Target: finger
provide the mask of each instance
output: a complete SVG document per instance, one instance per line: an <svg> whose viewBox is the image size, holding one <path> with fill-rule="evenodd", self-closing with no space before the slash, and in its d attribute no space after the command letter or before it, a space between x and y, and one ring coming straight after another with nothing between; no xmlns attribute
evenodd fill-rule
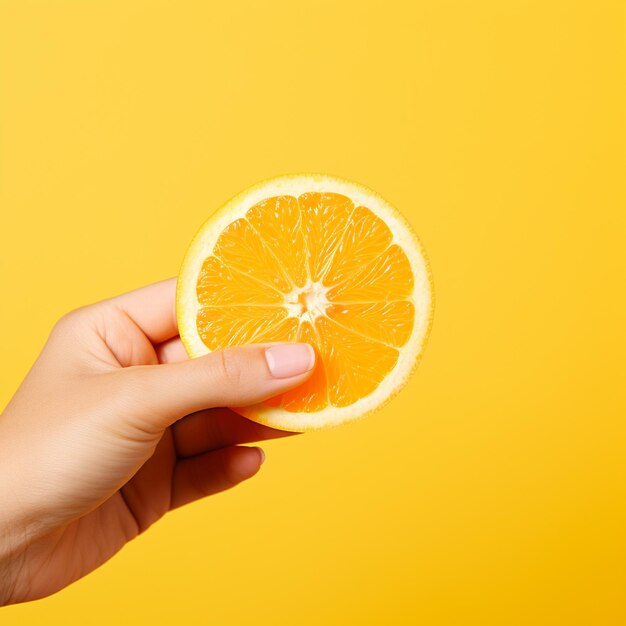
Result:
<svg viewBox="0 0 626 626"><path fill-rule="evenodd" d="M264 459L264 453L259 448L241 447L236 446L222 449L179 461L175 467L172 479L171 504L170 509L175 508L196 500L228 489L251 477L257 473Z"/></svg>
<svg viewBox="0 0 626 626"><path fill-rule="evenodd" d="M299 434L275 429L254 422L242 416L227 408L215 408L194 413L175 423L172 429L177 453L179 457L185 457L194 456L214 449L232 446L238 444L255 442Z"/></svg>
<svg viewBox="0 0 626 626"><path fill-rule="evenodd" d="M247 344L211 353L205 356L176 363L150 366L134 366L111 372L108 376L118 376L117 388L126 406L133 408L120 412L124 419L130 419L134 422L141 421L141 428L159 432L182 417L203 409L220 406L245 406L257 403L299 385L311 375L315 362L315 352L309 344L301 343Z"/></svg>
<svg viewBox="0 0 626 626"><path fill-rule="evenodd" d="M157 345L154 347L159 363L174 363L187 360L189 358L185 350L181 338L177 336Z"/></svg>
<svg viewBox="0 0 626 626"><path fill-rule="evenodd" d="M158 344L178 335L175 307L176 278L171 278L127 293L113 298L109 302L119 308L135 322L153 344Z"/></svg>

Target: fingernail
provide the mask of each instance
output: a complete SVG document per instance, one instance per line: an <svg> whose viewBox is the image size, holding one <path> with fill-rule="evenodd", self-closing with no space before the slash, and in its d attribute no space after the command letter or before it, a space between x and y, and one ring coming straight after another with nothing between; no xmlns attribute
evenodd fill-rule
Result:
<svg viewBox="0 0 626 626"><path fill-rule="evenodd" d="M273 377L278 378L289 378L306 372L313 368L315 361L315 353L313 349L309 344L303 343L288 343L270 347L265 351L265 355L268 367Z"/></svg>
<svg viewBox="0 0 626 626"><path fill-rule="evenodd" d="M258 450L260 457L260 464L262 465L264 462L266 457L263 449L259 447L255 448Z"/></svg>

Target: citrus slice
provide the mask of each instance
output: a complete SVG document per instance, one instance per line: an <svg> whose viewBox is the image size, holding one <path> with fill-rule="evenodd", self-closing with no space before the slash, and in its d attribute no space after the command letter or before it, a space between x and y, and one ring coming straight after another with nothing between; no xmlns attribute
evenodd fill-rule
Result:
<svg viewBox="0 0 626 626"><path fill-rule="evenodd" d="M269 179L243 191L210 216L193 239L182 265L177 288L177 313L180 335L190 358L239 344L284 341L310 342L317 354L314 374L301 386L254 406L235 409L254 421L284 430L303 431L341 423L362 416L381 406L403 386L422 352L430 326L432 309L431 281L428 266L416 235L397 211L378 194L354 182L324 175L293 175Z"/></svg>

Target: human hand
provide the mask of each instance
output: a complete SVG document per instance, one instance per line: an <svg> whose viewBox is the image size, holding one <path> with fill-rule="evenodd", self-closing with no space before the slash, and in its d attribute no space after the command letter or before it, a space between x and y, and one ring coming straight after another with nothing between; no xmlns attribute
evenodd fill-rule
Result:
<svg viewBox="0 0 626 626"><path fill-rule="evenodd" d="M48 596L99 566L169 510L233 486L257 473L265 455L259 448L237 445L290 434L253 423L228 409L211 407L250 405L294 387L310 376L314 363L314 351L307 344L262 344L237 347L188 361L178 335L174 305L175 279L171 279L71 312L57 323L36 362L0 418L0 606Z"/></svg>

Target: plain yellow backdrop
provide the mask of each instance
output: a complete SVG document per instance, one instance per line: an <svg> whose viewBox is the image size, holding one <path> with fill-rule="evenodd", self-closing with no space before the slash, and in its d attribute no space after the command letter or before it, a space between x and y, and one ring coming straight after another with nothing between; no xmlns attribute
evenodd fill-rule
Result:
<svg viewBox="0 0 626 626"><path fill-rule="evenodd" d="M363 422L265 445L268 460L259 475L239 488L172 513L99 570L50 599L0 610L2 626L205 623L229 625L406 624L445 625L620 625L626 623L625 234L624 152L625 2L599 1L250 1L0 1L0 257L2 284L0 315L0 407L8 401L40 349L54 321L69 309L176 274L190 239L211 211L243 188L271 175L316 170L357 180L378 190L410 219L429 253L437 292L434 325L424 359L405 390L383 410Z"/></svg>

